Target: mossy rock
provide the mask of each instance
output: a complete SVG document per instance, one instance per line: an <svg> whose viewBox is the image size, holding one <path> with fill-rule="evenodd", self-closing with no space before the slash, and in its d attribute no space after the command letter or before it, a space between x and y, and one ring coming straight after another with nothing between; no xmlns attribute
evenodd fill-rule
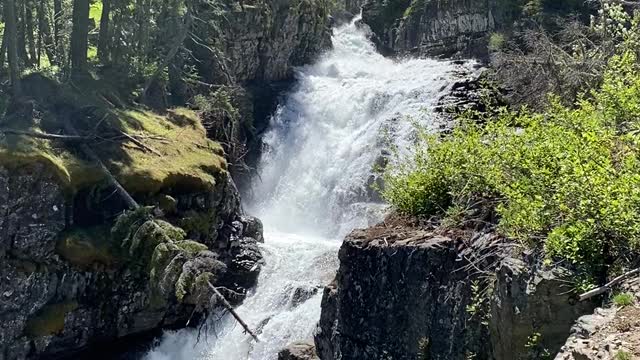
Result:
<svg viewBox="0 0 640 360"><path fill-rule="evenodd" d="M39 109L39 119L26 119L17 112L13 118L17 119L6 126L32 132L64 133L63 118L71 117L71 121L81 134L98 133L102 136L120 136L114 141L95 141L91 147L114 175L131 194L144 196L157 194L165 189L175 189L186 192L207 191L213 190L220 176L226 176L227 166L222 145L207 138L207 134L197 114L186 108L173 109L164 114L158 114L141 108L116 108L114 104L117 93L106 80L87 79L74 87L60 84L39 74L31 74L25 81L25 98L31 97ZM0 166L18 168L34 162L46 164L59 178L62 185L72 194L103 181L105 177L100 168L83 157L75 145L57 140L49 140L12 135L0 138ZM120 134L138 138L137 143ZM63 114L59 109L66 109Z"/></svg>
<svg viewBox="0 0 640 360"><path fill-rule="evenodd" d="M89 268L96 264L101 264L109 267L113 265L117 262L113 249L109 229L103 226L84 229L78 228L69 230L62 233L57 243L56 250L63 258L72 264L84 268Z"/></svg>
<svg viewBox="0 0 640 360"><path fill-rule="evenodd" d="M179 220L179 225L192 237L208 238L214 231L216 227L216 214L213 210L204 212L200 212L191 210L186 212L184 217Z"/></svg>
<svg viewBox="0 0 640 360"><path fill-rule="evenodd" d="M195 255L202 251L204 251L209 250L207 246L198 242L190 240L185 240L183 241L175 242L175 245L180 249L192 255Z"/></svg>
<svg viewBox="0 0 640 360"><path fill-rule="evenodd" d="M53 304L44 306L44 307L27 321L27 325L25 331L26 336L37 337L53 335L61 333L64 329L65 325L65 319L67 314L77 309L79 305L75 302L62 302L64 303Z"/></svg>

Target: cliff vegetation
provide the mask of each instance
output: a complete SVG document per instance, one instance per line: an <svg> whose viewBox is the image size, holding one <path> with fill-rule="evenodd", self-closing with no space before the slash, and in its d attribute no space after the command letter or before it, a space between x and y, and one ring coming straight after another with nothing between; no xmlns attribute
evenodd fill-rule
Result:
<svg viewBox="0 0 640 360"><path fill-rule="evenodd" d="M417 215L442 217L444 226L494 227L503 235L541 253L547 263L573 268L581 274L575 281L576 289L583 290L634 265L640 244L639 140L637 131L640 106L640 66L638 61L639 17L621 16L624 12L620 6L609 6L601 13L607 26L597 31L617 31L615 48L599 76L603 80L594 88L583 88L573 100L568 99L566 93L549 94L548 105L537 111L527 107L493 108L488 112L467 114L460 119L460 125L450 134L444 136L423 134L412 159L406 163L387 171L385 197L401 212Z"/></svg>

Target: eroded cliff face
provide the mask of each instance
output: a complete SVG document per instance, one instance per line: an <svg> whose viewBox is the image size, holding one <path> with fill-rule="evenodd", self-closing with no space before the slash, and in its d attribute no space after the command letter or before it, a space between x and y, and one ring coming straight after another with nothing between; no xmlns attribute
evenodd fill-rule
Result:
<svg viewBox="0 0 640 360"><path fill-rule="evenodd" d="M340 252L340 266L335 282L325 288L320 323L315 340L317 352L321 359L490 359L508 360L521 359L539 359L547 352L554 354L559 350L575 319L594 308L590 303L575 304L568 293L562 275L548 270L531 271L523 262L507 257L502 251L509 246L494 234L473 232L443 234L428 226L399 226L391 222L363 231L356 231L346 238Z"/></svg>
<svg viewBox="0 0 640 360"><path fill-rule="evenodd" d="M382 51L391 54L406 54L436 56L469 56L482 57L486 55L488 38L491 33L509 25L514 19L514 15L505 1L495 0L394 0L390 1L374 0L367 0L363 8L363 22L370 26L375 35L375 39Z"/></svg>

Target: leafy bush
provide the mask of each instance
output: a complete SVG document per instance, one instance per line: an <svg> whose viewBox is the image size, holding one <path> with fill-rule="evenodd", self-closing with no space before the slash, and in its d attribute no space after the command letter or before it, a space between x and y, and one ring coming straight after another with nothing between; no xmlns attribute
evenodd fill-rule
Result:
<svg viewBox="0 0 640 360"><path fill-rule="evenodd" d="M638 148L640 141L640 72L634 52L628 51L611 59L601 89L593 92L588 100L581 100L573 107L565 107L556 97L544 113L536 114L525 109L518 112L501 109L495 119L476 122L465 120L447 137L423 134L412 160L387 170L385 196L400 212L422 215L442 214L452 207L472 207L478 203L489 206L498 216L498 229L505 235L535 247L543 248L549 257L563 260L580 267L599 269L609 257L640 247L640 164Z"/></svg>

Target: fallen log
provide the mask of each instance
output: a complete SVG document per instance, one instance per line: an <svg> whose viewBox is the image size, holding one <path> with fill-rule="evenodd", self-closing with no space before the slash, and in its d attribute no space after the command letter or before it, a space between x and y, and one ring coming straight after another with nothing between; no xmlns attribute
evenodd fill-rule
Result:
<svg viewBox="0 0 640 360"><path fill-rule="evenodd" d="M640 268L636 268L615 278L606 284L602 286L598 287L580 295L579 300L583 301L593 297L604 293L610 290L614 286L618 284L624 280L632 276L640 273Z"/></svg>

